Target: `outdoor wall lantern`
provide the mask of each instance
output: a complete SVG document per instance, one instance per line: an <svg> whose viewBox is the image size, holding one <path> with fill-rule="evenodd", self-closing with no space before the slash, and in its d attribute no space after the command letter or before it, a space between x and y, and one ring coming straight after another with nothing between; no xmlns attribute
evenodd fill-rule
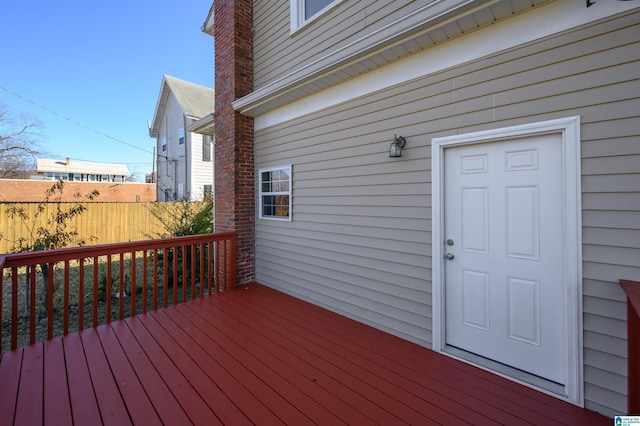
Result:
<svg viewBox="0 0 640 426"><path fill-rule="evenodd" d="M402 149L406 144L406 139L403 137L394 135L394 141L391 143L389 151L389 157L392 158L402 157Z"/></svg>

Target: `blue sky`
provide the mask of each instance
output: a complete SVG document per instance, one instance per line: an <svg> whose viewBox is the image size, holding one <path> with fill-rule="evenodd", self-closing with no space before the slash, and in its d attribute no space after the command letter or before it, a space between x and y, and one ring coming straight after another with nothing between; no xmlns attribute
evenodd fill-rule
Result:
<svg viewBox="0 0 640 426"><path fill-rule="evenodd" d="M0 102L13 112L33 115L43 123L42 131L47 138L41 146L45 152L44 158L70 158L84 161L126 163L141 181L152 169L154 140L148 136L147 120L152 120L163 74L167 74L208 87L213 87L213 38L200 31L213 0L163 1L139 0L96 2L76 0L3 0L0 4Z"/></svg>

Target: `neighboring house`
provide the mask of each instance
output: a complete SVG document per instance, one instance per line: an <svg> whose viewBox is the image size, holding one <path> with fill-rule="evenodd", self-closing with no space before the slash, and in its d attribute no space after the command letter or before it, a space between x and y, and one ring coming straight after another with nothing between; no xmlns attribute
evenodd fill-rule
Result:
<svg viewBox="0 0 640 426"><path fill-rule="evenodd" d="M68 158L63 160L49 159L37 159L36 173L28 179L0 179L0 202L40 202L44 200L46 191L52 187L54 181L62 179L65 183L64 190L60 195L63 202L79 201L75 194L85 195L96 189L101 194L92 201L99 202L156 202L156 190L155 183L149 182L143 183L133 182L130 178L131 174L126 165L120 164L79 161ZM82 201L89 201L83 198Z"/></svg>
<svg viewBox="0 0 640 426"><path fill-rule="evenodd" d="M210 130L213 120L214 96L213 89L202 86L173 77L164 74L153 119L149 129L149 135L157 140L156 171L158 201L169 201L185 199L198 200L212 196L214 163L212 154L213 134Z"/></svg>
<svg viewBox="0 0 640 426"><path fill-rule="evenodd" d="M617 280L640 278L640 1L585 0L407 1L216 0L203 29L216 39L216 231L238 231L240 282L254 280L441 352L470 362L608 416L627 412L626 297ZM401 157L389 157L394 136L406 141Z"/></svg>
<svg viewBox="0 0 640 426"><path fill-rule="evenodd" d="M126 165L122 164L116 164L89 162L72 160L69 157L64 160L48 159L37 159L37 166L36 170L37 176L47 180L57 180L87 182L113 182L124 183L128 180L130 173Z"/></svg>
<svg viewBox="0 0 640 426"><path fill-rule="evenodd" d="M127 183L87 181L65 181L62 194L56 194L53 199L57 200L59 196L61 202L74 202L81 201L130 203L143 202L156 202L155 184L131 182ZM47 191L51 189L54 183L48 180L36 179L0 179L0 203L31 202L42 202L45 198ZM92 200L88 200L84 196L95 190L100 194ZM79 199L76 194L81 195Z"/></svg>

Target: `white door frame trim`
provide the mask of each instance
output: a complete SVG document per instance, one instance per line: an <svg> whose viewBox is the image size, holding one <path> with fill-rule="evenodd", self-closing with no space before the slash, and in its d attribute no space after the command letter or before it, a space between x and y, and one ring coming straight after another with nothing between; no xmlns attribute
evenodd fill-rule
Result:
<svg viewBox="0 0 640 426"><path fill-rule="evenodd" d="M582 274L581 207L580 128L580 116L574 116L558 119L515 126L437 138L433 138L431 147L432 161L432 268L433 351L443 352L446 345L445 336L444 263L444 152L446 148L459 145L485 143L543 134L561 134L563 171L563 219L565 248L565 280L566 310L565 325L568 338L566 344L566 364L565 400L580 406L584 406L583 376Z"/></svg>

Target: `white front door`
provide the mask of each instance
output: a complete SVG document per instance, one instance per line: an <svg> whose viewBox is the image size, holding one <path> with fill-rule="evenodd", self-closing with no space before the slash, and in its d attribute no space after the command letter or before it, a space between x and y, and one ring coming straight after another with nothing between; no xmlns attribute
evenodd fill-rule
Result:
<svg viewBox="0 0 640 426"><path fill-rule="evenodd" d="M562 385L566 382L566 362L567 358L564 271L566 245L564 241L563 188L563 158L561 133L525 136L501 141L448 147L444 151L444 249L445 344Z"/></svg>

